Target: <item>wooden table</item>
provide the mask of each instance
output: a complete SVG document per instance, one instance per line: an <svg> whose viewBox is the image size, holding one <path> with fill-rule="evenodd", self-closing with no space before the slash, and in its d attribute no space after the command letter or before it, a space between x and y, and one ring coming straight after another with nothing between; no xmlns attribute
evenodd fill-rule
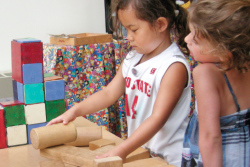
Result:
<svg viewBox="0 0 250 167"><path fill-rule="evenodd" d="M0 167L40 167L39 163L42 161L50 160L49 159L41 157L40 154L39 150L35 150L32 145L24 145L22 146L12 147L4 149L0 149ZM78 117L74 122L75 126L78 127L90 127L97 126L97 125L82 117ZM104 139L108 139L116 142L116 145L120 144L123 140L122 139L103 129L102 131Z"/></svg>

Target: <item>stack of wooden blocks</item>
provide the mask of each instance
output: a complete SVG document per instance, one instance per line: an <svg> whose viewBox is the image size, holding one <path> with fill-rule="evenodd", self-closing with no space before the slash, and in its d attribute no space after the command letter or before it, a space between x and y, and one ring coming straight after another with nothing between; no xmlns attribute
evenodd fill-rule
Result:
<svg viewBox="0 0 250 167"><path fill-rule="evenodd" d="M27 144L30 144L30 133L31 129L44 126L51 120L65 112L65 104L64 99L65 93L64 86L65 86L63 78L60 77L43 74L43 44L40 40L34 39L16 39L11 42L12 66L13 91L14 101L10 101L0 102L0 149L3 148Z"/></svg>

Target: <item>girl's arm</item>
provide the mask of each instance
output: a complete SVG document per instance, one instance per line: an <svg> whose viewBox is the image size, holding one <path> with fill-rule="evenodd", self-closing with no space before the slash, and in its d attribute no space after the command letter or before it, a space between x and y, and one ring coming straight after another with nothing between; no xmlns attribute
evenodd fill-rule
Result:
<svg viewBox="0 0 250 167"><path fill-rule="evenodd" d="M75 120L76 117L85 115L93 113L110 106L111 105L121 97L125 92L125 83L124 79L122 75L122 64L118 72L115 76L113 80L110 82L106 88L102 90L95 93L86 99L79 103L75 105L64 113L56 118L52 120L47 124L50 125L63 122L65 124L66 124L71 121Z"/></svg>
<svg viewBox="0 0 250 167"><path fill-rule="evenodd" d="M101 158L112 156L119 156L125 161L126 156L133 151L144 144L152 138L163 126L165 124L178 101L188 80L188 76L186 68L182 63L173 63L168 69L164 75L162 79L156 100L154 106L153 111L151 116L145 120L131 136L122 143L112 150L101 156L96 157Z"/></svg>
<svg viewBox="0 0 250 167"><path fill-rule="evenodd" d="M217 67L213 64L200 64L195 68L193 73L194 79L195 94L196 94L198 110L199 128L199 147L203 161L204 167L222 167L222 140L220 128L220 97L217 85L219 79L219 75L221 75L221 71L218 76L218 71Z"/></svg>

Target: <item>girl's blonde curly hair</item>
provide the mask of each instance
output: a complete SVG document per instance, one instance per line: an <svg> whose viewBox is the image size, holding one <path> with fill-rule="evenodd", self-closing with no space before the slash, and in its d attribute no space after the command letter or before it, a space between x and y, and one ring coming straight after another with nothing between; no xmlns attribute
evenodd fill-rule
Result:
<svg viewBox="0 0 250 167"><path fill-rule="evenodd" d="M203 37L209 41L214 47L212 54L218 55L223 57L228 60L226 64L226 68L221 69L225 71L235 68L241 72L249 71L250 63L250 0L200 0L197 2L192 4L189 10L189 15L188 20L193 26L195 30L195 36L198 38ZM232 53L232 57L228 56L228 51Z"/></svg>

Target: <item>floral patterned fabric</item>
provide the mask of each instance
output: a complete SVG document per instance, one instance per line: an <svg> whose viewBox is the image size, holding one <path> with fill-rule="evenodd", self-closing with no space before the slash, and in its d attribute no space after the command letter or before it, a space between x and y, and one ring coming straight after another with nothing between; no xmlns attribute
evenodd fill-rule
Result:
<svg viewBox="0 0 250 167"><path fill-rule="evenodd" d="M65 84L65 101L67 109L71 108L76 103L78 103L94 93L105 88L109 82L113 79L127 53L131 50L131 48L127 40L118 40L120 41L113 40L113 42L107 43L83 45L81 46L62 46L50 44L44 44L43 48L44 50L44 73L53 73L64 78ZM117 102L108 108L106 108L93 114L84 116L91 121L101 126L118 136L124 139L127 137L127 128L126 117L124 109L124 97L121 97Z"/></svg>

